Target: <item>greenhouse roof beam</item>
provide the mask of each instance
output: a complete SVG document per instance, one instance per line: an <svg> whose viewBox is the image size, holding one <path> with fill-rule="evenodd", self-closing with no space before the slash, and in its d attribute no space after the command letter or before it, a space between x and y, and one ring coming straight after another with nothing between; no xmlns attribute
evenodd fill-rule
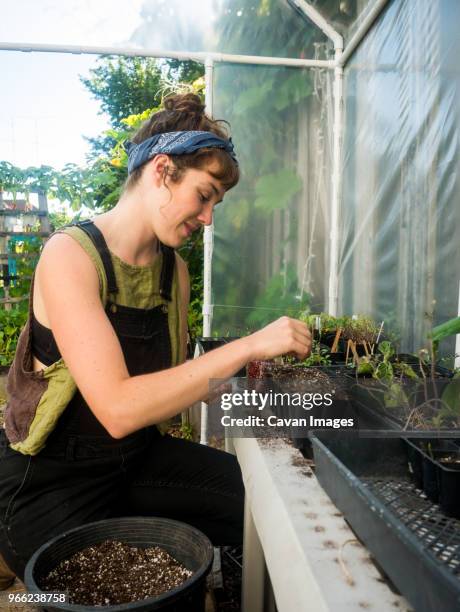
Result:
<svg viewBox="0 0 460 612"><path fill-rule="evenodd" d="M365 37L380 14L389 2L389 0L376 0L376 2L365 18L359 26L354 34L346 46L338 61L339 66L344 66L348 60Z"/></svg>
<svg viewBox="0 0 460 612"><path fill-rule="evenodd" d="M316 26L322 30L325 35L333 41L334 49L342 51L344 46L343 42L343 38L318 11L317 9L312 6L305 0L288 0L289 4L297 9L311 20Z"/></svg>
<svg viewBox="0 0 460 612"><path fill-rule="evenodd" d="M334 60L303 59L260 56L239 55L219 53L166 51L150 49L137 49L121 47L104 47L92 46L31 44L27 43L10 43L0 42L0 50L10 51L33 52L65 53L74 54L115 55L147 57L166 58L177 59L186 61L190 60L205 64L207 59L211 59L216 62L222 62L261 65L277 65L302 68L314 67L321 68L334 68Z"/></svg>

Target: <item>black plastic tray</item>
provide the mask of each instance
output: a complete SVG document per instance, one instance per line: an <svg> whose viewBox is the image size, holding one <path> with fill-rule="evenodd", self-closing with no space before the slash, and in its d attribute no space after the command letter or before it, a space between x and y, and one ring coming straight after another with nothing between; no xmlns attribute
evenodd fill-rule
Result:
<svg viewBox="0 0 460 612"><path fill-rule="evenodd" d="M460 450L455 441L443 439L410 440L406 440L409 466L411 473L417 486L422 489L429 499L440 504L442 510L448 515L460 519ZM447 456L455 459L455 463L450 464L442 461Z"/></svg>
<svg viewBox="0 0 460 612"><path fill-rule="evenodd" d="M460 521L446 516L437 505L430 501L413 483L408 472L406 444L403 438L322 439L313 435L312 440L318 480L332 500L343 513L351 526L392 581L418 612L458 612L460 608Z"/></svg>
<svg viewBox="0 0 460 612"><path fill-rule="evenodd" d="M396 409L386 408L383 403L383 387L379 388L379 382L369 377L355 377L351 375L349 377L354 379L349 388L350 401L360 417L365 421L371 421L375 426L375 430L381 430L398 432L399 436L406 435L413 437L430 437L435 430L446 437L454 437L459 435L459 431L455 429L434 429L420 429L409 426L406 434L405 430L406 422L401 418ZM440 397L445 386L449 381L448 376L452 374L444 368L437 367L437 371L445 376L435 381L438 392L438 396ZM423 404L423 398L418 396L422 393L420 390L413 394L413 402Z"/></svg>

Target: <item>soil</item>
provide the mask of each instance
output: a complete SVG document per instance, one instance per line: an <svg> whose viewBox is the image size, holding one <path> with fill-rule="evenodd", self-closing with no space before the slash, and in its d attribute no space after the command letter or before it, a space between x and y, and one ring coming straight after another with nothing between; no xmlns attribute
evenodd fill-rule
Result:
<svg viewBox="0 0 460 612"><path fill-rule="evenodd" d="M108 540L87 548L73 555L68 559L61 562L58 566L39 582L42 589L53 592L68 592L69 603L84 605L101 606L128 603L159 595L178 586L190 577L192 573L160 547L139 548L117 541Z"/></svg>
<svg viewBox="0 0 460 612"><path fill-rule="evenodd" d="M248 374L249 378L261 379L270 379L279 384L289 385L289 391L294 392L299 384L299 391L309 391L321 393L329 393L334 390L336 400L341 399L347 399L347 390L350 385L350 377L346 374L338 367L327 367L325 368L292 364L278 364L272 361L254 361L249 364L248 369Z"/></svg>

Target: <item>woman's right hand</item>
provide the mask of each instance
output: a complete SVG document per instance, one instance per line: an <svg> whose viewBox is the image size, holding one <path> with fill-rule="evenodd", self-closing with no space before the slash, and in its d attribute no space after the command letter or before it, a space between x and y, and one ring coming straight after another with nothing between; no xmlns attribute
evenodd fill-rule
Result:
<svg viewBox="0 0 460 612"><path fill-rule="evenodd" d="M306 323L300 321L286 316L284 316L244 339L248 342L249 352L252 360L262 360L271 359L285 354L294 355L300 359L304 359L310 354L312 342L311 334Z"/></svg>

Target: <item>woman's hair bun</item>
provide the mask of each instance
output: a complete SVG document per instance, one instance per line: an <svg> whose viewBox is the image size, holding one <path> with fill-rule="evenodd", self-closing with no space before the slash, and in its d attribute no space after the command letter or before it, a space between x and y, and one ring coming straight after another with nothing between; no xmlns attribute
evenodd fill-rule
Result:
<svg viewBox="0 0 460 612"><path fill-rule="evenodd" d="M165 110L183 113L189 113L199 115L203 115L205 111L205 106L202 102L199 96L193 93L187 93L183 94L177 94L169 96L163 100Z"/></svg>

